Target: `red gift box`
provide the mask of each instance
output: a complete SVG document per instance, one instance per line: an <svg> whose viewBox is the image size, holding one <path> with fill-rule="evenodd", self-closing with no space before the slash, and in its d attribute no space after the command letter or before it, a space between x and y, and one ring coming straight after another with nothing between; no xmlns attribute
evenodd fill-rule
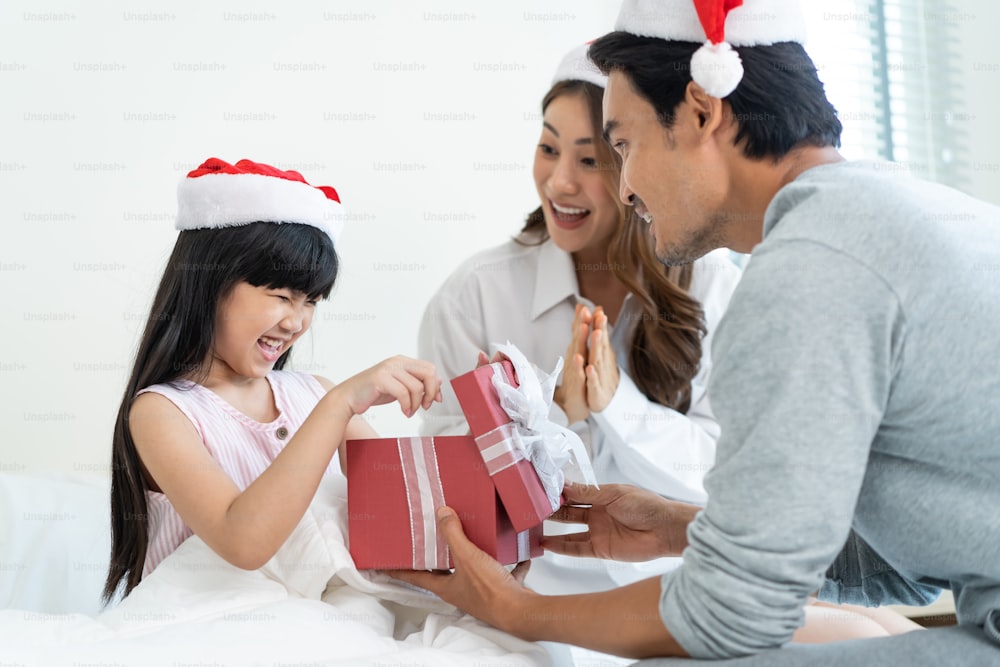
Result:
<svg viewBox="0 0 1000 667"><path fill-rule="evenodd" d="M346 443L347 451L349 549L358 569L447 569L453 566L446 544L436 531L435 510L446 504L455 510L470 541L503 564L510 564L542 555L540 524L523 533L516 530L499 498L472 436L441 436L417 438L385 438L350 440Z"/></svg>
<svg viewBox="0 0 1000 667"><path fill-rule="evenodd" d="M512 436L512 420L500 405L498 394L492 382L496 363L477 368L453 379L451 383L492 480L515 529L519 531L527 530L542 523L554 511L537 473L531 462L521 457L509 443ZM498 363L508 383L514 387L518 386L512 364L505 360Z"/></svg>

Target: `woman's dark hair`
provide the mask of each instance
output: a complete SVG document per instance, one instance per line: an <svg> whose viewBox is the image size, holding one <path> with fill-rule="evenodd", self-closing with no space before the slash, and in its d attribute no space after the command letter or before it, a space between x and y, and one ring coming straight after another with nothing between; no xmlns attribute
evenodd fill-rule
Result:
<svg viewBox="0 0 1000 667"><path fill-rule="evenodd" d="M666 267L657 259L648 225L630 210L622 221L609 249L609 260L617 277L641 304L641 311L633 316L637 319L629 350L630 377L649 400L685 413L690 409L691 381L699 370L702 352L702 340L707 330L702 305L688 294L693 264Z"/></svg>
<svg viewBox="0 0 1000 667"><path fill-rule="evenodd" d="M797 146L839 147L842 125L833 106L827 99L815 66L801 45L794 42L781 42L767 46L733 47L742 60L744 75L737 88L725 98L738 125L735 143L743 142L744 156L754 159L779 159ZM700 43L637 36L623 32L613 32L598 39L590 46L589 57L603 73L621 72L627 75L634 90L652 105L664 127L671 128L677 107L683 100L690 80L690 60Z"/></svg>
<svg viewBox="0 0 1000 667"><path fill-rule="evenodd" d="M237 227L180 231L158 287L117 416L113 434L111 504L112 547L109 569L103 593L105 602L109 602L123 583L125 596L141 581L148 540L147 480L128 427L131 406L139 391L148 386L184 379L200 381L208 370L204 365L213 347L217 306L241 281L256 286L293 289L315 299L328 298L335 281L339 262L330 237L319 229L304 224L260 222ZM290 348L275 362L274 369L283 369L291 352Z"/></svg>
<svg viewBox="0 0 1000 667"><path fill-rule="evenodd" d="M573 80L556 83L542 100L542 113L560 95L579 95L585 102L590 115L597 166L604 177L606 187L619 207L619 224L608 250L608 261L617 279L627 287L642 307L637 315L629 353L628 366L630 376L648 399L684 413L690 408L691 380L698 373L701 357L701 341L706 331L702 307L687 292L692 277L692 264L667 269L657 260L649 230L618 197L620 160L601 137L603 89L588 82ZM540 206L529 215L517 241L526 244L530 241L541 244L548 238L543 210Z"/></svg>

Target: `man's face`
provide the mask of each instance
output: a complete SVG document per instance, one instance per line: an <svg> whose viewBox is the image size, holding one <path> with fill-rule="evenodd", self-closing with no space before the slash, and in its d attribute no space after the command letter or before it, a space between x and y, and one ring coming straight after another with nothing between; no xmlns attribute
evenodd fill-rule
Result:
<svg viewBox="0 0 1000 667"><path fill-rule="evenodd" d="M635 92L627 76L620 72L611 72L605 91L603 105L606 138L622 158L620 196L625 203L634 205L638 214L650 221L657 256L665 265L687 264L716 248L726 246L725 231L727 220L721 213L726 195L728 175L722 156L713 141L706 141L703 133L698 132L696 114L684 112L690 109L685 101L678 107L674 126L669 131L660 123L651 104Z"/></svg>

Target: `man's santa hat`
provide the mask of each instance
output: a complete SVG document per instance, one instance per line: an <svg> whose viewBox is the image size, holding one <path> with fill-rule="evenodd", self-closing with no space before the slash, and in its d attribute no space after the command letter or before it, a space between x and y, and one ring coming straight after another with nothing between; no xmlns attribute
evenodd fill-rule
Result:
<svg viewBox="0 0 1000 667"><path fill-rule="evenodd" d="M296 171L282 171L272 166L243 159L233 165L217 158L209 158L196 169L188 173L178 187L178 213L175 227L180 230L216 228L246 225L256 222L295 223L313 226L328 234L336 245L346 217L335 188L327 186L312 186Z"/></svg>
<svg viewBox="0 0 1000 667"><path fill-rule="evenodd" d="M600 71L589 58L588 54L591 41L573 48L567 53L559 64L551 83L553 85L562 81L580 80L591 83L601 88L605 88L607 83L607 76Z"/></svg>
<svg viewBox="0 0 1000 667"><path fill-rule="evenodd" d="M711 96L723 98L735 90L743 76L743 68L739 55L730 47L769 45L781 42L805 42L805 23L797 0L624 0L614 29L639 36L660 38L671 41L705 42L691 58L691 77Z"/></svg>

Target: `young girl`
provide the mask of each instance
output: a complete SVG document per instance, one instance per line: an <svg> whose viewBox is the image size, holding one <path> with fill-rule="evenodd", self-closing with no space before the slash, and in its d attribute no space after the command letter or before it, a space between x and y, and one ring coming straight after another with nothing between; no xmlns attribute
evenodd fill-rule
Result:
<svg viewBox="0 0 1000 667"><path fill-rule="evenodd" d="M188 536L196 534L225 560L244 569L258 569L275 554L304 514L343 440L374 435L364 420L356 417L373 405L397 401L407 417L439 400L440 381L431 364L403 357L393 357L336 385L324 378L283 370L295 342L309 329L318 300L329 297L339 266L334 244L343 219L337 193L330 187L312 187L297 173L243 160L233 166L213 157L187 176L179 187L178 238L162 278L113 430L112 557L103 595L109 601L120 588L125 596Z"/></svg>

